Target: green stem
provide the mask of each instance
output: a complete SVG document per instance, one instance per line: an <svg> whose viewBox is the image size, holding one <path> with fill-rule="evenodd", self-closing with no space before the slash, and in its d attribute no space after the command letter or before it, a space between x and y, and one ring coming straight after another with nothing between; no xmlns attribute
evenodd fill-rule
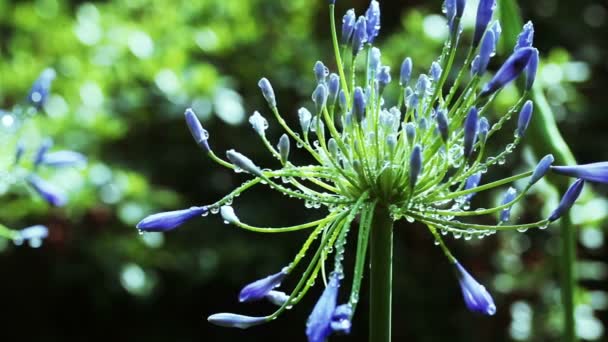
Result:
<svg viewBox="0 0 608 342"><path fill-rule="evenodd" d="M574 276L575 272L576 248L576 237L574 227L570 221L570 216L566 215L562 220L560 225L561 245L561 272L561 277L562 289L561 296L564 313L564 335L563 340L569 342L576 341L574 310L574 291L576 284Z"/></svg>
<svg viewBox="0 0 608 342"><path fill-rule="evenodd" d="M393 244L393 222L387 208L382 206L378 206L374 214L371 230L370 249L370 260L371 264L370 281L370 313L369 342L391 342L391 336L392 272Z"/></svg>

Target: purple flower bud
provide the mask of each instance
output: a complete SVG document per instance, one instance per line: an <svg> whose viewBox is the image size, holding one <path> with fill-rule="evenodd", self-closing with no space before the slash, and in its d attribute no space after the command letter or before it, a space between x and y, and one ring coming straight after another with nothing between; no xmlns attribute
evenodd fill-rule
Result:
<svg viewBox="0 0 608 342"><path fill-rule="evenodd" d="M555 173L568 176L582 179L586 181L608 184L608 162L599 162L597 163L587 164L583 165L567 166L554 166L550 168Z"/></svg>
<svg viewBox="0 0 608 342"><path fill-rule="evenodd" d="M415 126L412 122L408 122L405 126L405 131L408 143L413 144L416 138L416 130Z"/></svg>
<svg viewBox="0 0 608 342"><path fill-rule="evenodd" d="M492 298L484 286L480 284L456 261L455 265L456 265L458 271L459 281L465 303L469 310L487 315L494 315L496 311L496 307Z"/></svg>
<svg viewBox="0 0 608 342"><path fill-rule="evenodd" d="M360 16L356 21L352 38L352 53L354 57L362 50L364 45L368 41L367 32L367 25L365 16Z"/></svg>
<svg viewBox="0 0 608 342"><path fill-rule="evenodd" d="M571 208L581 194L584 184L584 179L577 179L569 188L561 200L558 206L551 214L548 219L551 222L555 221L560 218L563 214Z"/></svg>
<svg viewBox="0 0 608 342"><path fill-rule="evenodd" d="M356 87L354 91L354 93L353 98L354 96L353 105L353 114L356 121L360 123L365 118L366 100L365 96L361 87Z"/></svg>
<svg viewBox="0 0 608 342"><path fill-rule="evenodd" d="M337 305L337 298L339 286L339 275L336 273L332 273L330 277L329 282L313 309L308 319L306 326L306 333L309 342L324 342L332 332L331 324L333 315Z"/></svg>
<svg viewBox="0 0 608 342"><path fill-rule="evenodd" d="M467 158L471 156L475 142L476 142L478 134L478 113L476 108L472 107L466 117L464 124L464 154Z"/></svg>
<svg viewBox="0 0 608 342"><path fill-rule="evenodd" d="M42 142L35 154L33 161L34 167L35 167L39 166L42 162L44 157L48 151L53 145L53 141L49 138L45 138Z"/></svg>
<svg viewBox="0 0 608 342"><path fill-rule="evenodd" d="M510 203L511 202L516 198L517 194L517 192L515 188L510 187L505 194L501 203L501 205L505 205ZM502 210L500 216L500 220L501 222L505 222L509 221L512 207L509 207Z"/></svg>
<svg viewBox="0 0 608 342"><path fill-rule="evenodd" d="M534 48L522 48L515 51L501 67L490 82L485 85L480 94L481 97L487 96L492 94L518 77L526 67L535 50Z"/></svg>
<svg viewBox="0 0 608 342"><path fill-rule="evenodd" d="M280 272L266 277L249 284L242 289L239 295L239 302L245 302L259 300L265 297L270 291L279 286L288 273L287 272L288 268L283 268Z"/></svg>
<svg viewBox="0 0 608 342"><path fill-rule="evenodd" d="M230 313L218 313L208 317L208 322L218 326L224 327L246 329L250 327L266 323L268 319L267 317L255 317L236 314Z"/></svg>
<svg viewBox="0 0 608 342"><path fill-rule="evenodd" d="M413 66L412 60L410 57L406 57L402 63L400 71L400 84L402 87L406 87L410 80Z"/></svg>
<svg viewBox="0 0 608 342"><path fill-rule="evenodd" d="M473 47L477 47L483 36L496 8L496 0L480 0L479 5L477 11L475 30L473 41Z"/></svg>
<svg viewBox="0 0 608 342"><path fill-rule="evenodd" d="M482 173L480 172L470 176L466 181L465 185L464 190L468 190L474 188L478 186L481 180ZM465 198L465 202L469 202L476 194L477 193L472 193L465 195L464 200Z"/></svg>
<svg viewBox="0 0 608 342"><path fill-rule="evenodd" d="M533 102L529 99L524 105L519 113L518 124L516 133L518 137L523 137L530 123L533 111Z"/></svg>
<svg viewBox="0 0 608 342"><path fill-rule="evenodd" d="M42 159L42 164L47 166L56 167L81 166L87 163L87 158L80 153L72 151L66 150L61 151L51 152L45 154Z"/></svg>
<svg viewBox="0 0 608 342"><path fill-rule="evenodd" d="M27 99L30 104L40 110L43 106L47 99L50 92L51 85L56 76L55 70L51 68L48 68L43 71L39 77L34 83L28 94Z"/></svg>
<svg viewBox="0 0 608 342"><path fill-rule="evenodd" d="M549 170L554 161L554 159L553 155L549 154L550 155L547 155L543 158L541 160L536 167L529 181L528 186L529 187L530 187L540 180Z"/></svg>
<svg viewBox="0 0 608 342"><path fill-rule="evenodd" d="M534 27L532 22L528 21L524 26L522 31L519 35L514 50L517 51L518 49L532 47L534 38Z"/></svg>
<svg viewBox="0 0 608 342"><path fill-rule="evenodd" d="M301 128L304 135L308 134L308 132L310 128L310 124L312 119L312 115L309 110L303 107L298 110L298 115Z"/></svg>
<svg viewBox="0 0 608 342"><path fill-rule="evenodd" d="M203 215L208 212L208 208L204 206L202 207L191 207L187 209L172 211L157 213L146 217L139 222L135 227L141 231L150 232L164 232L172 230L176 228L192 218Z"/></svg>
<svg viewBox="0 0 608 342"><path fill-rule="evenodd" d="M35 175L30 175L27 179L27 181L32 187L45 201L54 206L59 207L64 206L67 202L67 196L64 191L52 184Z"/></svg>
<svg viewBox="0 0 608 342"><path fill-rule="evenodd" d="M261 90L263 95L267 102L269 106L273 109L277 107L276 98L271 84L268 79L264 78L262 78L258 83L258 85Z"/></svg>
<svg viewBox="0 0 608 342"><path fill-rule="evenodd" d="M531 90L534 84L536 77L538 69L539 61L539 54L538 50L535 49L533 54L532 55L526 68L525 67L526 83L526 90Z"/></svg>
<svg viewBox="0 0 608 342"><path fill-rule="evenodd" d="M445 110L439 110L436 115L437 125L438 130L444 142L447 142L449 138L449 124L447 116Z"/></svg>
<svg viewBox="0 0 608 342"><path fill-rule="evenodd" d="M381 15L379 2L375 0L370 1L370 5L365 14L366 21L367 39L368 43L372 44L375 38L378 36L380 28L380 17Z"/></svg>
<svg viewBox="0 0 608 342"><path fill-rule="evenodd" d="M289 299L289 295L283 292L279 291L271 290L265 297L268 301L275 305L279 306L283 306Z"/></svg>
<svg viewBox="0 0 608 342"><path fill-rule="evenodd" d="M328 96L328 92L327 88L324 83L323 85L322 83L317 86L312 95L312 99L315 104L316 112L317 114L321 115L321 114L323 110L326 106Z"/></svg>
<svg viewBox="0 0 608 342"><path fill-rule="evenodd" d="M254 164L251 160L242 154L232 149L226 152L227 157L230 161L233 164L239 169L249 173L258 177L264 177L259 167Z"/></svg>
<svg viewBox="0 0 608 342"><path fill-rule="evenodd" d="M490 127L488 120L484 117L482 117L479 121L479 133L478 137L481 142L485 143L487 138L487 137Z"/></svg>
<svg viewBox="0 0 608 342"><path fill-rule="evenodd" d="M502 34L502 28L499 21L497 20L495 21L494 21L490 28L494 35L495 45L494 51L492 54L492 56L494 56L497 49L497 46L499 42L501 34Z"/></svg>
<svg viewBox="0 0 608 342"><path fill-rule="evenodd" d="M378 85L379 89L379 93L382 94L386 86L391 82L390 67L388 66L384 66L380 68L380 71L377 76Z"/></svg>
<svg viewBox="0 0 608 342"><path fill-rule="evenodd" d="M337 306L333 313L331 323L331 329L335 332L339 334L349 334L351 330L352 325L352 321L351 321L353 313L352 306L349 304L344 304Z"/></svg>
<svg viewBox="0 0 608 342"><path fill-rule="evenodd" d="M493 31L488 30L483 38L480 49L478 64L476 66L476 70L474 70L474 73L480 76L484 74L486 71L491 57L494 52L495 46L496 45Z"/></svg>
<svg viewBox="0 0 608 342"><path fill-rule="evenodd" d="M466 0L445 0L444 5L444 11L448 20L448 25L453 35L459 28L453 26L456 18L460 19L462 17L466 3Z"/></svg>
<svg viewBox="0 0 608 342"><path fill-rule="evenodd" d="M335 106L335 105L338 95L340 88L340 78L337 74L333 73L329 76L328 89L328 105L332 107Z"/></svg>
<svg viewBox="0 0 608 342"><path fill-rule="evenodd" d="M349 9L345 14L342 20L342 29L341 44L344 45L350 44L349 43L353 34L354 29L356 20L356 17L354 9Z"/></svg>
<svg viewBox="0 0 608 342"><path fill-rule="evenodd" d="M422 149L420 145L416 144L413 149L410 157L409 174L409 181L410 189L414 189L417 182L419 176L422 170Z"/></svg>
<svg viewBox="0 0 608 342"><path fill-rule="evenodd" d="M313 69L315 77L318 83L325 83L326 79L329 74L329 70L321 61L317 61L315 64Z"/></svg>
<svg viewBox="0 0 608 342"><path fill-rule="evenodd" d="M203 128L201 123L195 113L191 108L187 108L185 112L185 116L186 122L191 133L194 139L199 146L207 153L211 151L208 143L209 133Z"/></svg>
<svg viewBox="0 0 608 342"><path fill-rule="evenodd" d="M290 151L290 142L289 137L285 134L283 134L280 138L277 147L279 152L280 158L282 164L286 164L287 162Z"/></svg>

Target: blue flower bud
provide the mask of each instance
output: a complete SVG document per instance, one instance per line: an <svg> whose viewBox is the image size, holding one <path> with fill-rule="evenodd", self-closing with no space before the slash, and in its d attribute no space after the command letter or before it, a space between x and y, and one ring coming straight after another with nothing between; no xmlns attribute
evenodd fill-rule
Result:
<svg viewBox="0 0 608 342"><path fill-rule="evenodd" d="M347 111L348 109L348 102L346 96L346 95L343 89L341 89L339 93L338 100L338 102L340 109L343 113Z"/></svg>
<svg viewBox="0 0 608 342"><path fill-rule="evenodd" d="M416 138L416 128L414 124L412 122L408 122L405 126L405 131L408 143L413 144Z"/></svg>
<svg viewBox="0 0 608 342"><path fill-rule="evenodd" d="M373 43L374 39L378 36L380 28L380 17L381 15L379 2L375 0L370 1L370 5L365 14L366 22L367 37L367 41L371 44Z"/></svg>
<svg viewBox="0 0 608 342"><path fill-rule="evenodd" d="M352 306L349 304L344 304L337 306L333 313L331 323L331 329L335 332L341 334L349 334L352 326L352 322L351 321L353 313Z"/></svg>
<svg viewBox="0 0 608 342"><path fill-rule="evenodd" d="M290 150L290 142L289 137L285 134L283 134L280 138L277 147L279 152L280 158L282 164L286 164L289 156Z"/></svg>
<svg viewBox="0 0 608 342"><path fill-rule="evenodd" d="M273 109L277 107L276 98L271 84L268 79L264 78L262 78L258 83L258 85L261 90L263 95L267 102L269 106Z"/></svg>
<svg viewBox="0 0 608 342"><path fill-rule="evenodd" d="M249 284L242 289L239 295L239 302L245 302L259 300L264 298L270 291L279 286L288 273L287 272L288 268L283 268L280 272L266 277Z"/></svg>
<svg viewBox="0 0 608 342"><path fill-rule="evenodd" d="M519 114L518 123L516 134L519 137L523 137L530 123L533 111L533 102L529 99L524 105L521 110Z"/></svg>
<svg viewBox="0 0 608 342"><path fill-rule="evenodd" d="M420 145L416 144L413 149L410 157L409 174L409 183L410 189L414 189L417 182L419 176L422 170L422 149Z"/></svg>
<svg viewBox="0 0 608 342"><path fill-rule="evenodd" d="M392 153L396 150L397 142L397 136L394 134L390 134L386 136L386 144L388 148L390 153Z"/></svg>
<svg viewBox="0 0 608 342"><path fill-rule="evenodd" d="M518 37L517 42L514 48L515 51L522 48L532 47L534 39L534 27L532 22L528 21L524 26L521 33L520 33Z"/></svg>
<svg viewBox="0 0 608 342"><path fill-rule="evenodd" d="M238 171L242 170L258 177L263 177L262 173L258 166L257 166L248 158L240 153L236 152L235 150L231 149L226 152L227 157L233 165L234 164Z"/></svg>
<svg viewBox="0 0 608 342"><path fill-rule="evenodd" d="M331 107L335 106L336 101L338 97L338 94L340 90L340 78L337 74L333 73L329 76L328 89L328 105Z"/></svg>
<svg viewBox="0 0 608 342"><path fill-rule="evenodd" d="M289 299L289 295L283 292L279 291L271 290L265 297L268 301L277 306L283 306Z"/></svg>
<svg viewBox="0 0 608 342"><path fill-rule="evenodd" d="M449 138L449 124L447 116L445 110L439 110L436 115L437 125L438 130L444 142L447 142Z"/></svg>
<svg viewBox="0 0 608 342"><path fill-rule="evenodd" d="M43 225L35 225L23 229L17 232L17 236L14 238L20 241L29 240L40 240L44 239L48 237L48 228Z"/></svg>
<svg viewBox="0 0 608 342"><path fill-rule="evenodd" d="M246 329L250 327L266 323L268 319L267 317L255 317L236 314L230 313L218 313L208 317L208 322L218 326L224 327Z"/></svg>
<svg viewBox="0 0 608 342"><path fill-rule="evenodd" d="M568 166L556 166L550 167L552 171L558 174L582 179L586 181L608 184L608 162L600 162L596 163L582 165Z"/></svg>
<svg viewBox="0 0 608 342"><path fill-rule="evenodd" d="M445 0L444 5L444 10L446 17L448 21L448 25L453 35L459 28L453 26L456 18L461 18L464 12L465 7L466 3L466 0Z"/></svg>
<svg viewBox="0 0 608 342"><path fill-rule="evenodd" d="M437 62L433 62L430 69L430 74L433 81L437 83L440 79L443 71L439 63Z"/></svg>
<svg viewBox="0 0 608 342"><path fill-rule="evenodd" d="M325 83L326 79L329 74L329 70L321 61L317 61L315 64L313 69L315 77L318 83Z"/></svg>
<svg viewBox="0 0 608 342"><path fill-rule="evenodd" d="M313 309L308 319L306 326L306 333L309 342L325 342L332 332L331 324L333 315L337 305L337 298L339 286L339 275L336 273L332 273L330 277L329 282Z"/></svg>
<svg viewBox="0 0 608 342"><path fill-rule="evenodd" d="M27 179L28 184L47 202L52 205L58 207L64 206L67 202L67 196L64 191L52 184L35 175L30 175Z"/></svg>
<svg viewBox="0 0 608 342"><path fill-rule="evenodd" d="M42 142L35 154L33 161L34 167L36 167L40 165L49 149L53 146L53 140L49 138L45 138Z"/></svg>
<svg viewBox="0 0 608 342"><path fill-rule="evenodd" d="M310 124L312 119L312 115L309 110L303 107L298 110L298 115L301 128L304 135L308 134L308 132L310 128Z"/></svg>
<svg viewBox="0 0 608 342"><path fill-rule="evenodd" d="M466 117L464 124L464 154L466 158L470 157L473 151L473 148L478 136L478 113L476 108L472 107Z"/></svg>
<svg viewBox="0 0 608 342"><path fill-rule="evenodd" d="M352 53L354 57L362 50L364 45L367 41L368 37L367 36L367 25L365 16L360 16L357 20L355 24L352 40Z"/></svg>
<svg viewBox="0 0 608 342"><path fill-rule="evenodd" d="M456 261L455 265L456 265L459 277L459 282L465 302L469 310L487 315L494 315L496 312L496 308L493 299L484 286L480 284Z"/></svg>
<svg viewBox="0 0 608 342"><path fill-rule="evenodd" d="M484 117L482 117L479 121L479 135L478 137L481 142L485 144L487 137L490 127L488 120Z"/></svg>
<svg viewBox="0 0 608 342"><path fill-rule="evenodd" d="M534 53L533 53L525 70L526 80L526 90L531 90L534 84L536 77L538 69L539 61L539 54L538 50L535 49Z"/></svg>
<svg viewBox="0 0 608 342"><path fill-rule="evenodd" d="M353 110L353 114L356 121L360 123L364 120L365 116L366 102L366 98L361 87L356 87L354 91Z"/></svg>
<svg viewBox="0 0 608 342"><path fill-rule="evenodd" d="M518 77L526 67L535 50L534 48L522 48L515 51L500 68L491 81L484 86L480 94L480 97L491 95L498 90Z"/></svg>
<svg viewBox="0 0 608 342"><path fill-rule="evenodd" d="M191 108L187 108L185 112L185 116L186 122L191 133L194 139L199 146L207 153L211 151L208 142L209 134L203 127L195 113Z"/></svg>
<svg viewBox="0 0 608 342"><path fill-rule="evenodd" d="M421 131L426 131L428 127L428 123L426 118L423 117L418 123L418 126Z"/></svg>
<svg viewBox="0 0 608 342"><path fill-rule="evenodd" d="M377 76L377 80L378 84L379 94L382 94L386 86L391 82L390 67L388 66L384 66L380 68L380 71Z"/></svg>
<svg viewBox="0 0 608 342"><path fill-rule="evenodd" d="M34 83L28 94L27 99L30 104L40 110L43 106L47 99L50 92L51 85L56 76L55 70L51 68L48 68L43 71L39 77Z"/></svg>
<svg viewBox="0 0 608 342"><path fill-rule="evenodd" d="M540 180L551 168L552 163L553 165L554 159L553 155L549 154L550 155L547 155L543 158L541 160L536 167L529 181L528 186L529 187L530 187ZM576 177L579 178L581 177Z"/></svg>
<svg viewBox="0 0 608 342"><path fill-rule="evenodd" d="M494 34L492 30L488 30L483 38L480 49L479 60L474 73L480 76L484 74L486 71L491 57L494 52L496 44Z"/></svg>
<svg viewBox="0 0 608 342"><path fill-rule="evenodd" d="M500 38L500 37L502 33L502 28L499 21L497 20L493 22L493 23L490 27L490 29L493 33L494 34L495 46L494 51L491 56L493 57L495 55Z"/></svg>
<svg viewBox="0 0 608 342"><path fill-rule="evenodd" d="M501 203L501 205L505 205L510 203L511 202L516 198L517 194L516 188L510 187L505 194ZM509 207L502 210L500 216L500 220L501 222L505 222L509 221L512 207Z"/></svg>
<svg viewBox="0 0 608 342"><path fill-rule="evenodd" d="M66 150L58 151L46 153L43 157L41 163L46 166L55 167L81 166L87 163L87 158L82 154L77 152Z"/></svg>
<svg viewBox="0 0 608 342"><path fill-rule="evenodd" d="M482 174L481 172L472 175L466 180L464 190L468 190L474 188L478 186L481 180ZM464 200L466 201L464 202L469 202L476 194L477 193L472 193L465 195Z"/></svg>
<svg viewBox="0 0 608 342"><path fill-rule="evenodd" d="M417 113L416 108L418 107L419 101L419 97L417 94L413 93L407 99L407 107L409 108L413 108L415 109L414 113L417 118Z"/></svg>
<svg viewBox="0 0 608 342"><path fill-rule="evenodd" d="M428 76L424 74L421 74L418 79L416 86L416 93L421 98L425 96L428 90L430 82Z"/></svg>
<svg viewBox="0 0 608 342"><path fill-rule="evenodd" d="M249 122L254 130L260 137L264 137L265 135L265 131L268 127L268 121L257 111L256 111L249 117Z"/></svg>
<svg viewBox="0 0 608 342"><path fill-rule="evenodd" d="M227 206L222 206L220 209L220 214L225 223L230 224L236 224L241 223L239 219L236 215L234 211L233 207L229 206L225 205Z"/></svg>
<svg viewBox="0 0 608 342"><path fill-rule="evenodd" d="M413 66L412 60L410 57L406 57L408 58L405 58L401 65L400 74L400 84L402 87L406 87L410 80Z"/></svg>
<svg viewBox="0 0 608 342"><path fill-rule="evenodd" d="M563 214L571 208L581 194L584 184L584 179L577 179L569 188L561 200L558 206L551 214L548 219L551 222L555 221L560 218Z"/></svg>
<svg viewBox="0 0 608 342"><path fill-rule="evenodd" d="M479 5L477 11L475 30L473 41L473 47L477 47L483 36L496 8L496 0L480 0Z"/></svg>
<svg viewBox="0 0 608 342"><path fill-rule="evenodd" d="M312 99L315 104L316 112L317 114L321 115L322 112L326 105L328 96L328 92L327 87L323 84L318 84L312 95Z"/></svg>
<svg viewBox="0 0 608 342"><path fill-rule="evenodd" d="M350 44L349 43L353 34L354 29L356 20L356 17L354 9L349 9L345 14L342 20L342 29L341 44L344 45Z"/></svg>
<svg viewBox="0 0 608 342"><path fill-rule="evenodd" d="M135 227L141 231L150 232L165 232L176 228L192 218L206 214L208 211L208 207L202 206L204 207L191 207L187 209L165 212L157 213L146 217L139 222Z"/></svg>
<svg viewBox="0 0 608 342"><path fill-rule="evenodd" d="M372 47L370 51L369 64L368 71L368 75L371 77L372 74L376 75L379 73L381 64L381 50L376 47Z"/></svg>

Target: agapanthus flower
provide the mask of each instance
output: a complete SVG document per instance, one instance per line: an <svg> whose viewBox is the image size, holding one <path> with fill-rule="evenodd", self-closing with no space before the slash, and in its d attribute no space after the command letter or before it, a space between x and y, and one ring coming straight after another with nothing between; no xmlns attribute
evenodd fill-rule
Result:
<svg viewBox="0 0 608 342"><path fill-rule="evenodd" d="M482 83L482 75L489 73L488 61L495 53L501 29L498 21L490 24L495 2L481 0L475 34L482 46L461 46L460 21L465 5L465 0L447 0L445 6L450 25L458 28L448 37L441 54L428 69L430 75L418 75L416 84L411 84L413 64L410 58L403 59L398 82L392 82L388 67L381 64L381 51L372 45L380 25L379 4L373 0L366 14L355 21L354 11L349 10L343 20L342 38L340 43L335 31L334 4L330 4L330 16L337 69L331 74L320 61L313 68L317 83L311 93L311 104L289 115L299 120L299 129L290 127L279 108L269 80L264 77L258 82L270 114L284 131L277 144L260 131L268 124L257 116L252 124L264 146L277 161L272 165L260 165L232 148L223 160L207 146L207 135L191 110L186 110L186 119L196 142L202 146L207 156L223 167L238 172L245 172L250 179L216 202L198 207L220 215L224 223L257 233L283 233L308 230L308 237L287 267L280 272L252 283L243 289L240 296L242 301L266 299L280 306L271 314L253 317L229 313L210 315L209 322L222 326L245 328L271 321L299 302L314 284L326 284L308 319L306 332L309 342L325 341L332 333L347 333L351 330L364 274L371 267L371 311L378 302L390 308L390 292L376 285L391 283L392 223L401 219L426 226L448 259L455 264L466 307L490 316L497 310L492 297L454 258L442 238L447 235L483 238L503 230L524 231L533 228L545 228L568 210L579 196L584 180L604 182L608 179L605 163L567 167L552 167L553 156L546 156L533 170L483 184L481 176L495 166L503 164L521 143L532 116L533 103L528 101L530 84L524 88L518 100L504 113L491 113L496 95L508 84L525 72L529 84L534 80L534 59L538 52L532 45L531 25L526 26L518 47L486 84ZM238 204L232 204L236 197L256 186L265 186L286 196L303 201L305 207L326 210L324 218L287 227L260 227L247 224L247 218L237 216ZM530 223L510 222L510 209L525 198L531 187L549 171L580 178L566 193L558 208L548 217ZM472 197L487 190L506 193L500 203L489 208L472 208ZM160 213L157 222L180 223L202 212L179 211L174 214ZM296 165L291 158L290 140L315 161L308 165ZM390 322L390 317L370 315L372 328ZM339 304L338 287L350 284L346 302ZM494 136L504 132L513 140L501 148ZM355 258L351 278L342 260L351 255ZM383 89L396 87L399 99L385 98ZM285 278L296 278L293 287L275 290ZM390 331L371 328L372 333L384 334L378 341L390 341ZM471 50L463 62L455 62L458 49ZM353 225L358 225L356 240L349 237ZM481 225L472 220L484 216L489 218ZM450 75L458 75L448 88L446 81ZM518 181L526 179L529 183L520 189ZM349 49L348 60L339 53ZM364 65L366 70L357 70L354 65Z"/></svg>
<svg viewBox="0 0 608 342"><path fill-rule="evenodd" d="M27 182L45 201L54 206L60 207L65 205L68 199L66 193L61 189L55 185L43 179L36 175L33 174L27 177Z"/></svg>

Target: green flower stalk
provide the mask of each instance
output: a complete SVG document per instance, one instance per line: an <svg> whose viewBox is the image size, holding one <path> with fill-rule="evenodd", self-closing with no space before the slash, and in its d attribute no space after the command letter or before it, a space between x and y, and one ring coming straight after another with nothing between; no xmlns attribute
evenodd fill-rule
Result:
<svg viewBox="0 0 608 342"><path fill-rule="evenodd" d="M460 22L466 1L447 0L445 7L451 34L440 56L430 67L430 75L420 74L415 85L411 84L413 64L410 58L404 58L397 83L391 81L390 68L382 64L381 51L372 45L380 30L380 6L373 0L366 14L356 19L352 8L344 17L340 42L336 30L333 1L329 2L330 22L337 69L332 74L321 61L312 69L318 84L312 92L312 109L302 108L297 113L300 123L300 133L287 125L270 81L263 77L258 84L270 112L285 132L274 146L265 133L268 123L261 112L254 112L249 121L265 147L277 160L277 164L260 166L246 156L234 150L227 151L227 160L215 155L207 142L210 137L191 109L186 110L186 121L194 138L211 159L226 168L249 174L252 178L215 203L153 215L143 220L138 229L145 231L163 231L171 229L197 216L220 212L225 223L258 233L281 233L309 230L309 236L293 259L279 272L249 284L241 292L241 299L266 299L280 306L274 313L255 317L226 313L212 315L208 321L221 326L244 328L272 321L291 307L298 304L314 284L324 283L326 287L312 311L306 326L306 334L310 342L323 342L333 333L349 333L360 296L360 289L366 269L370 266L370 342L389 342L391 337L392 258L393 223L403 219L409 223L418 222L426 226L456 271L467 308L483 314L493 315L497 308L489 292L472 277L449 251L442 237L447 235L482 238L504 230L525 231L532 228L544 229L574 203L584 183L578 180L550 217L527 223L511 223L510 209L523 199L532 186L550 170L554 159L549 155L533 170L485 184L480 180L493 166L502 165L521 143L533 112L527 86L517 102L493 124L488 115L497 94L508 84L523 75L533 81L538 51L530 44L520 44L493 76L485 76L488 63L493 56L500 36L500 24L490 24L495 6L494 1L481 1L473 44L459 70L454 57L462 42ZM289 197L302 200L307 208L323 208L328 214L322 219L287 227L255 227L238 217L232 205L233 199L255 186L266 186ZM496 207L472 209L470 201L476 193L499 189L505 192L504 200ZM314 165L296 165L289 160L291 141L315 159ZM491 156L487 147L503 128L514 140ZM594 174L606 168L596 167L588 172L555 168L556 172L588 179L604 179ZM382 97L386 87L399 87L402 95L398 103ZM290 277L300 279L292 289L276 291L283 279ZM347 255L355 258L354 270L345 270L342 262ZM481 216L495 217L496 224L477 224L474 219ZM347 246L347 237L357 233L356 246ZM366 58L365 69L358 70L356 60ZM516 188L515 181L529 179L524 188ZM346 274L352 275L350 286L343 284ZM452 76L456 76L449 87L446 81ZM510 120L519 112L519 121ZM327 279L325 269L332 268Z"/></svg>

